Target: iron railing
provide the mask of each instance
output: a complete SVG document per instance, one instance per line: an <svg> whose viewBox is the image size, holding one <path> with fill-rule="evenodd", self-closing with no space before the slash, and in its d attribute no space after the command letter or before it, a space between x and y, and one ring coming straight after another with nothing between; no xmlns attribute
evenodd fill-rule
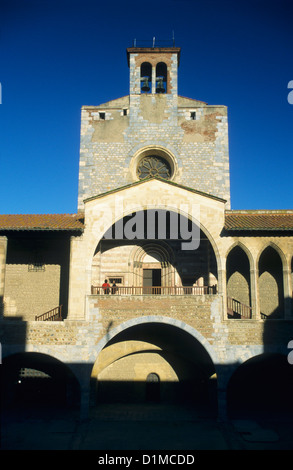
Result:
<svg viewBox="0 0 293 470"><path fill-rule="evenodd" d="M62 321L62 305L59 306L49 311L44 313L37 316L35 316L35 321Z"/></svg>
<svg viewBox="0 0 293 470"><path fill-rule="evenodd" d="M213 295L217 293L217 286L151 286L146 287L144 286L116 286L114 289L110 287L107 292L102 286L91 286L91 295L102 295L106 294L113 295Z"/></svg>
<svg viewBox="0 0 293 470"><path fill-rule="evenodd" d="M166 40L162 40L155 37L149 40L133 39L132 47L137 48L148 48L171 47L175 47L175 41L174 34L172 38L173 39Z"/></svg>

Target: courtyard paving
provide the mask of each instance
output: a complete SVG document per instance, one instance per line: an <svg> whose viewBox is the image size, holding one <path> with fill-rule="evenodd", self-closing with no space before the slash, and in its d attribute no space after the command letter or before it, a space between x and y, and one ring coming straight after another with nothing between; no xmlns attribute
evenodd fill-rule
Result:
<svg viewBox="0 0 293 470"><path fill-rule="evenodd" d="M103 405L92 410L89 417L86 421L80 421L78 411L22 410L16 410L2 413L1 434L1 450L26 450L109 451L178 451L261 450L293 450L293 423L291 419L281 418L252 420L246 418L224 422L220 422L210 416L202 416L193 409L156 406Z"/></svg>

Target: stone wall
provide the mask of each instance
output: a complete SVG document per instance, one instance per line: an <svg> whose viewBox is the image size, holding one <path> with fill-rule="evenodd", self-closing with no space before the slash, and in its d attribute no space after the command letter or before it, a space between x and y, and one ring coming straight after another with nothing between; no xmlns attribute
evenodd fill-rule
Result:
<svg viewBox="0 0 293 470"><path fill-rule="evenodd" d="M221 303L219 296L195 296L191 299L189 296L167 297L166 298L153 296L142 297L116 297L90 296L88 303L89 309L88 313L89 319L84 321L42 322L2 319L0 330L0 343L6 347L14 346L19 351L30 350L48 352L54 357L54 347L65 347L63 361L69 362L75 358L70 356L75 347L77 356L79 347L86 353L79 357L84 359L97 356L97 347L102 339L106 340L124 324L133 325L145 318L147 323L156 317L158 322L168 319L169 324L179 327L193 329L207 341L218 353L218 357L227 358L225 352L236 346L235 351L249 352L250 347L258 346L265 352L274 349L286 351L289 342L292 338L291 322L283 320L222 320Z"/></svg>
<svg viewBox="0 0 293 470"><path fill-rule="evenodd" d="M191 121L188 116L190 107L181 108L179 117L172 103L168 104L168 95L149 96L145 94L130 110L130 117L123 114L123 108L128 102L120 102L120 108L84 107L82 111L82 119L79 182L79 209L83 209L83 200L91 196L97 195L125 185L137 180L130 170L132 160L140 149L159 146L172 153L177 167L172 179L178 183L222 198L228 201L228 208L230 199L227 110L225 106L205 106L199 107L197 102L190 104L191 109L197 109L196 120ZM99 118L99 109L107 109L105 121ZM173 114L171 122L166 116L170 115L171 109Z"/></svg>
<svg viewBox="0 0 293 470"><path fill-rule="evenodd" d="M21 234L10 236L8 242L5 275L4 304L4 316L13 317L18 317L28 321L34 320L36 315L42 314L63 304L63 314L66 316L68 296L69 247L69 236L39 235L26 233L25 235Z"/></svg>
<svg viewBox="0 0 293 470"><path fill-rule="evenodd" d="M91 308L97 311L105 334L112 329L129 320L142 317L156 316L160 317L165 316L172 319L181 321L198 330L208 340L213 341L213 325L211 317L211 305L214 300L214 296L122 296L105 296L91 296L90 300Z"/></svg>
<svg viewBox="0 0 293 470"><path fill-rule="evenodd" d="M178 96L178 50L164 53L133 51L129 55L130 77L130 95L95 106L83 106L81 113L80 159L78 209L83 210L84 199L124 186L137 180L136 171L137 155L146 148L153 148L155 155L158 148L166 152L173 161L174 170L171 178L174 182L226 199L228 209L230 205L230 190L227 107L220 105L207 105L205 102ZM140 92L140 67L143 62L150 62L154 71L157 62L164 62L167 66L167 93L161 94L153 92L146 94Z"/></svg>

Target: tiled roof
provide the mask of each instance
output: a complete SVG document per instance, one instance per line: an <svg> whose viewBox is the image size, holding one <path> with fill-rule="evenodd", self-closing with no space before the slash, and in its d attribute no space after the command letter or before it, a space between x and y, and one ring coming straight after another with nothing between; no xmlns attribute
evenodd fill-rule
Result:
<svg viewBox="0 0 293 470"><path fill-rule="evenodd" d="M45 231L66 230L64 231L81 230L84 228L83 221L83 214L9 214L5 215L0 214L0 231L11 230L38 230Z"/></svg>
<svg viewBox="0 0 293 470"><path fill-rule="evenodd" d="M80 231L84 229L84 216L82 212L77 214L0 214L0 231L34 230L45 231L53 231L57 230L72 231ZM293 211L226 211L225 216L225 230L230 231L293 231Z"/></svg>
<svg viewBox="0 0 293 470"><path fill-rule="evenodd" d="M226 211L225 216L225 229L228 231L239 231L237 230L246 231L244 230L251 231L261 230L268 231L293 231L293 210L283 211Z"/></svg>

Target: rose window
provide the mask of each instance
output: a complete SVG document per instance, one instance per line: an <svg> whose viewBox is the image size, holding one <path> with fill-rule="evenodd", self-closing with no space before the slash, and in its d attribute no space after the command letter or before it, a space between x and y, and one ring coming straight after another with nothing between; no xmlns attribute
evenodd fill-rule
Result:
<svg viewBox="0 0 293 470"><path fill-rule="evenodd" d="M154 177L159 177L165 179L171 179L171 168L168 162L164 159L158 156L145 156L140 162L137 169L137 172L139 179L144 179Z"/></svg>

